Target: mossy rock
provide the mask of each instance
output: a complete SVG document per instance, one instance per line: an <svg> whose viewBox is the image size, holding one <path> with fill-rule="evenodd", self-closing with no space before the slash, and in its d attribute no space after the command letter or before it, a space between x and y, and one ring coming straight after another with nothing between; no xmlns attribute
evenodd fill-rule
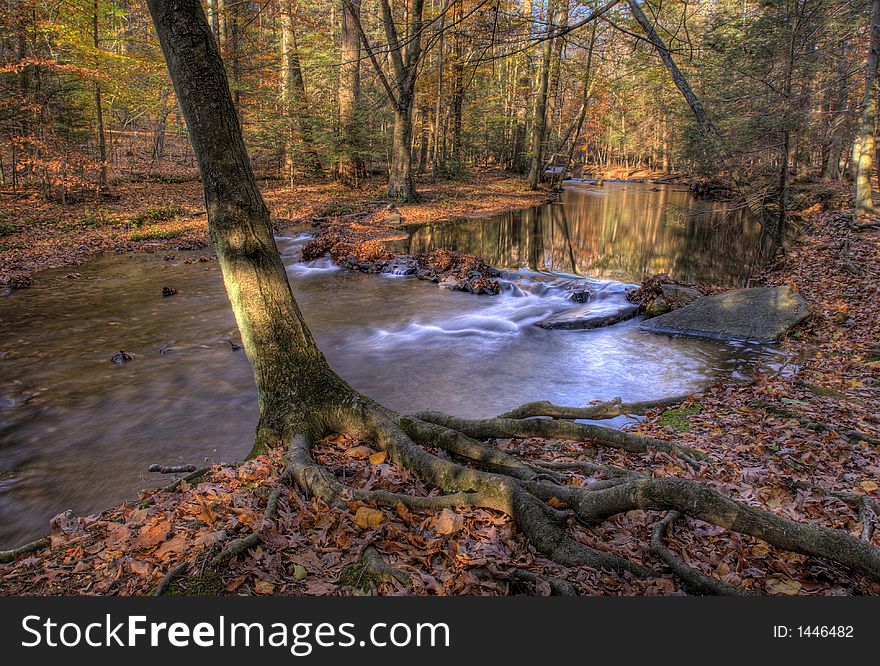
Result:
<svg viewBox="0 0 880 666"><path fill-rule="evenodd" d="M665 410L660 416L659 424L684 432L690 431L690 426L689 417L700 413L703 406L697 403L689 407L683 407Z"/></svg>

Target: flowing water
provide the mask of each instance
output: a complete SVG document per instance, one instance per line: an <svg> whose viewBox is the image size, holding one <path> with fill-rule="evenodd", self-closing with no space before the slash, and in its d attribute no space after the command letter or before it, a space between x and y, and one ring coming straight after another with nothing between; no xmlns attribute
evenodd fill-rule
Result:
<svg viewBox="0 0 880 666"><path fill-rule="evenodd" d="M666 271L678 278L744 284L766 255L756 226L740 214L696 202L674 188L612 183L601 191L582 185L570 187L559 204L486 219L416 229L407 245L414 252L437 244L483 254L491 264L518 270L496 297L445 291L415 278L342 272L323 259L305 265L298 260L303 236L277 239L301 310L332 367L357 388L390 407L407 412L428 407L467 417L487 417L536 398L577 405L598 398L649 399L696 389L713 380L742 376L755 362L774 363L774 350L655 335L640 331L635 320L591 331L546 330L533 324L573 306L561 284L570 288L574 274L597 290L596 307L622 302L626 284L647 272ZM22 543L46 531L48 519L65 509L84 515L136 495L138 489L166 481L146 472L150 463L195 463L239 459L248 452L257 414L254 383L245 356L228 342L239 340L216 261L191 261L210 252L178 252L172 261L157 253L101 257L77 268L80 279L67 279L71 269L53 269L39 274L32 288L0 297L0 547ZM110 358L124 348L134 359L118 366ZM162 286L173 286L179 294L163 298Z"/></svg>

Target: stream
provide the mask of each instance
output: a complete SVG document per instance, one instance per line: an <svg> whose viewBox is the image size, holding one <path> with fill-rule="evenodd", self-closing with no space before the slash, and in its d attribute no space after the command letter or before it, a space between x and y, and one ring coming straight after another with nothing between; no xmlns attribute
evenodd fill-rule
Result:
<svg viewBox="0 0 880 666"><path fill-rule="evenodd" d="M396 250L413 253L440 246L482 255L491 264L514 271L497 297L449 291L411 277L343 272L325 259L303 264L298 257L307 235L292 233L277 239L301 310L331 366L357 389L401 412L432 408L465 417L488 417L537 398L570 405L619 396L631 402L696 390L709 382L746 376L756 363L777 364L779 353L770 348L661 336L638 330L638 319L595 330L544 330L535 323L573 307L566 290L575 279L593 287L596 307L623 305L626 288L645 274L663 271L682 281L745 285L768 258L758 225L743 212L696 200L678 187L608 182L603 188L572 182L557 203L493 217L417 227ZM215 260L208 251L103 256L78 266L40 272L31 289L8 292L0 301L0 547L13 547L47 532L49 518L68 508L79 515L95 512L169 480L146 471L151 463L193 463L240 459L249 451L257 414L255 387L244 353L229 343L240 341ZM121 349L134 357L120 366L110 358ZM164 285L180 292L163 298Z"/></svg>

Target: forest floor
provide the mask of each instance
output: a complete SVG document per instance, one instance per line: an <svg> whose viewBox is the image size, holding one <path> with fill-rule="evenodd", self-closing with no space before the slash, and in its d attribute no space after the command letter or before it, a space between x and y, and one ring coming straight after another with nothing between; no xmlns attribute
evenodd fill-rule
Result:
<svg viewBox="0 0 880 666"><path fill-rule="evenodd" d="M125 182L117 184L104 196L66 204L47 202L36 193L0 194L0 286L27 287L35 273L45 268L78 264L89 257L108 252L153 252L177 249L197 249L207 246L207 221L201 183L195 180L188 182ZM425 178L416 183L422 199L416 204L398 204L399 224L431 222L460 217L482 216L545 202L550 194L545 190L530 191L523 179L496 172L479 172L464 180L435 181ZM373 177L355 191L332 181L286 187L278 181L262 181L261 187L272 217L278 227L330 222L362 215L376 216L390 203L385 196L385 181Z"/></svg>
<svg viewBox="0 0 880 666"><path fill-rule="evenodd" d="M140 499L92 516L57 515L46 546L0 568L0 594L150 594L165 574L179 566L186 572L167 592L185 594L552 594L565 579L582 595L685 594L687 589L650 550L651 531L663 514L652 511L629 511L590 528L571 519L568 534L595 548L623 555L657 573L652 578L554 564L535 552L508 516L484 509L420 513L398 505L396 511L352 502L344 509L330 507L292 487L282 490L273 518L262 520L267 499L285 465L280 450L239 465L219 465L169 489L142 492ZM759 368L749 382L715 385L676 406L655 411L629 429L707 452L710 461L697 465L655 450L640 455L559 440L522 439L498 440L499 447L524 458L562 462L584 460L620 466L657 477L678 476L698 480L735 499L801 522L841 529L880 546L880 530L875 530L880 496L880 237L878 229L855 230L851 216L836 210L812 210L800 217L800 242L764 271L765 285L789 284L805 297L814 314L781 343L778 366ZM690 519L679 521L666 539L668 547L687 564L730 584L761 593L823 595L880 594L880 584L831 562L777 549L759 540ZM435 492L365 443L332 434L317 444L313 456L357 487L423 494ZM205 564L234 539L249 534L258 528L261 542L230 560L219 573ZM589 485L601 478L575 472L568 475L570 484ZM377 553L396 570L392 575L374 566Z"/></svg>

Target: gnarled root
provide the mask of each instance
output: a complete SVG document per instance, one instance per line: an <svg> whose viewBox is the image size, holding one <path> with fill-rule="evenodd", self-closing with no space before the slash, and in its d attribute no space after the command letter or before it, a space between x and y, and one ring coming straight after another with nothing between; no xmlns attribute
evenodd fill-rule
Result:
<svg viewBox="0 0 880 666"><path fill-rule="evenodd" d="M469 437L480 440L515 437L526 438L552 438L584 442L591 442L633 453L643 453L651 448L672 454L692 462L709 459L704 452L662 440L642 436L607 427L564 420L498 418L478 420L461 419L437 412L426 411L415 414L415 418L457 431Z"/></svg>
<svg viewBox="0 0 880 666"><path fill-rule="evenodd" d="M677 558L663 542L671 525L683 515L763 540L780 549L832 560L880 581L880 549L843 531L799 523L725 497L705 484L685 479L645 477L624 468L590 462L540 462L524 460L485 441L497 437L543 437L596 442L638 454L652 447L689 459L700 452L671 443L594 426L559 420L512 419L464 420L430 411L414 416L401 416L357 395L300 428L286 451L287 468L280 481L293 480L304 492L340 508L352 501L422 511L463 508L483 508L502 512L511 517L532 546L550 560L566 566L584 566L644 577L657 575L653 569L612 552L591 547L569 535L571 520L593 526L615 515L638 509L668 512L653 528L650 551L694 592L713 594L752 594L700 572ZM437 490L428 496L353 487L311 457L311 443L331 432L353 435L388 453L391 462L415 474ZM206 566L216 568L261 541L259 530L224 547ZM364 552L359 565L373 567L380 578L388 575L400 583L410 575L389 565L378 552ZM557 594L571 594L575 588L564 581L546 580L531 572L510 574L537 584L548 583ZM600 473L604 478L584 487L567 484L566 471ZM269 497L263 520L269 520L274 512L282 485L278 485ZM173 579L188 570L185 563L165 576L157 593L165 590ZM863 515L866 523L874 517Z"/></svg>

